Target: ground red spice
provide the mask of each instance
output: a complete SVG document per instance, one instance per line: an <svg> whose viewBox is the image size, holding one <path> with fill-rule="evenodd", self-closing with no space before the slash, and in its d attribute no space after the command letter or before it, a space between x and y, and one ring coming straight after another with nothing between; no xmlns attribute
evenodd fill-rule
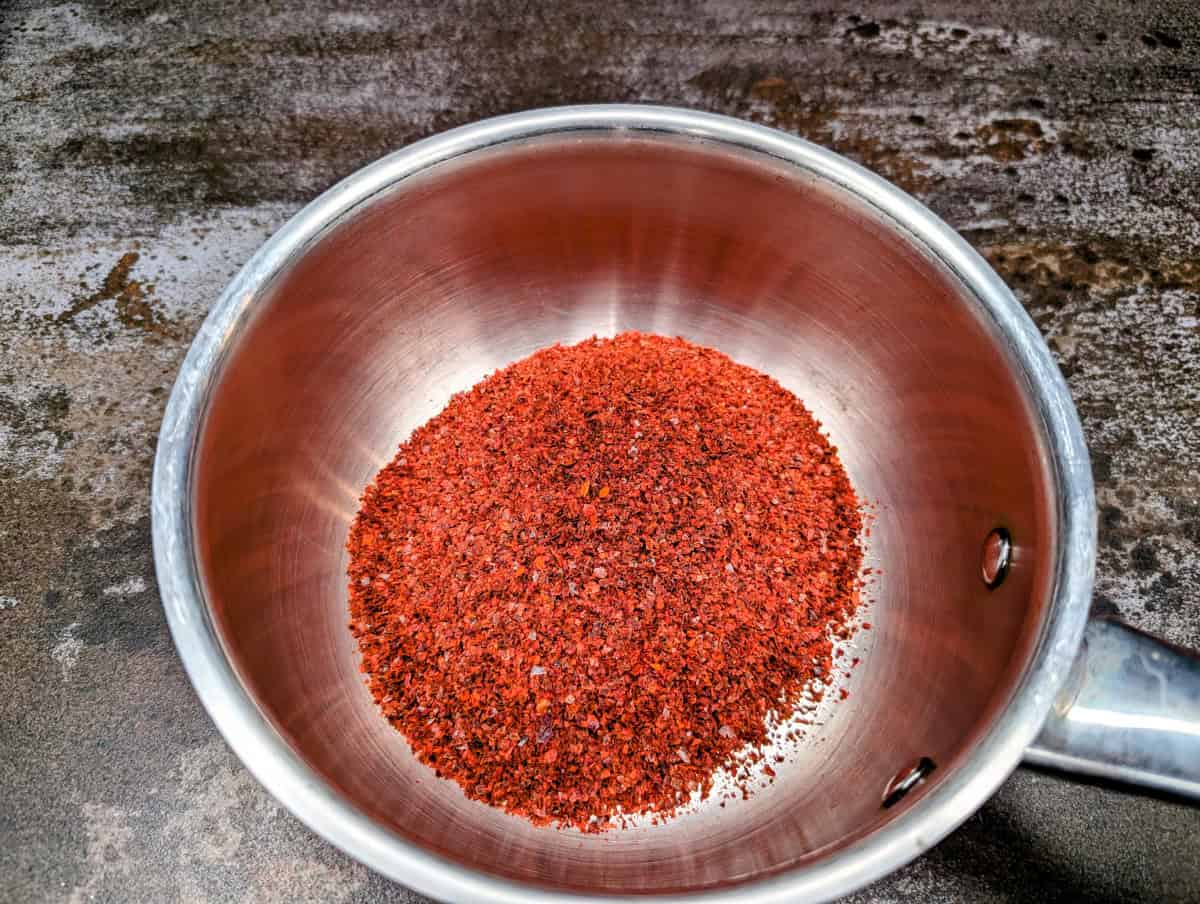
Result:
<svg viewBox="0 0 1200 904"><path fill-rule="evenodd" d="M349 539L351 624L375 700L424 761L478 799L533 819L601 829L621 814L672 812L696 789L708 792L715 771L764 743L769 722L786 716L814 677L830 674L833 638L844 635L859 598L860 505L836 454L803 404L769 377L683 340L628 333L537 352L454 397L444 411L414 433L366 491Z"/></svg>

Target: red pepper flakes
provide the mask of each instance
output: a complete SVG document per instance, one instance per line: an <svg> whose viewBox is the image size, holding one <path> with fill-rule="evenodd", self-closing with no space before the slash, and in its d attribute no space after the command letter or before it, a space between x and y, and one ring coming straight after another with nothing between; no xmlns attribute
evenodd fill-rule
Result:
<svg viewBox="0 0 1200 904"><path fill-rule="evenodd" d="M768 726L787 716L811 681L830 673L834 638L846 636L859 598L861 508L837 455L804 405L772 379L711 350L679 340L628 332L617 337L543 349L454 397L444 411L416 431L366 490L348 541L351 622L371 689L381 709L424 761L470 796L532 819L597 830L628 814L670 815L697 789L707 795L716 769L732 767L742 795L748 794L748 764L760 760Z"/></svg>

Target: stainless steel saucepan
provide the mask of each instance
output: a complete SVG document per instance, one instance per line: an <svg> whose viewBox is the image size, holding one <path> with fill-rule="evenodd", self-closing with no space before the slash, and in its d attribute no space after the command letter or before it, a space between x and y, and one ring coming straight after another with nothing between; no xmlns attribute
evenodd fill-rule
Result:
<svg viewBox="0 0 1200 904"><path fill-rule="evenodd" d="M379 872L437 898L476 902L564 901L640 894L752 902L828 899L853 890L918 856L973 813L1023 759L1200 797L1200 668L1192 657L1114 623L1088 621L1095 548L1095 505L1083 435L1066 387L1038 332L996 274L949 228L909 196L839 156L776 131L701 113L631 105L542 110L483 122L418 143L361 170L314 201L265 244L225 291L196 338L172 393L160 437L152 492L157 573L173 635L190 677L214 721L254 775L314 831ZM419 763L368 696L347 622L344 540L361 491L410 430L491 371L546 345L632 329L684 337L773 375L802 398L828 430L859 492L877 506L867 563L880 568L847 700L831 707L768 789L721 809L710 806L658 825L591 835L533 825L473 801Z"/></svg>

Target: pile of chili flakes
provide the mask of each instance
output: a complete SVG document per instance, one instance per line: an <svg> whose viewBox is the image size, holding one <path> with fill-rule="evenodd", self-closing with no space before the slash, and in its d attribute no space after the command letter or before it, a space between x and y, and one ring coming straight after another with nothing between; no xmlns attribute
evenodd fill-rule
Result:
<svg viewBox="0 0 1200 904"><path fill-rule="evenodd" d="M365 492L348 541L351 623L374 698L419 757L469 796L531 819L596 831L630 814L668 815L711 786L715 772L766 743L768 726L787 714L816 677L830 672L833 636L844 636L859 599L861 508L837 455L804 405L772 379L717 352L679 339L628 333L539 351L456 396L442 412L415 432Z"/></svg>

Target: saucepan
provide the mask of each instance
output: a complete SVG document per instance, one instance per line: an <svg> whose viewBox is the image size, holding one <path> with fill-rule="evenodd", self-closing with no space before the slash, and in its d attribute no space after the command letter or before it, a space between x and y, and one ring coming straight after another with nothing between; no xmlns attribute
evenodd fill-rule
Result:
<svg viewBox="0 0 1200 904"><path fill-rule="evenodd" d="M1095 503L1082 431L1065 384L1038 332L1000 279L962 239L914 199L842 157L779 132L709 114L641 106L589 106L537 111L485 121L415 144L357 172L306 207L255 254L211 311L183 364L162 425L152 489L157 574L174 639L193 684L219 729L253 774L302 821L344 851L390 878L442 900L528 902L640 896L733 901L820 900L847 893L913 859L973 813L1022 760L1200 797L1200 669L1192 656L1112 622L1088 622L1096 544ZM844 679L849 696L822 709L770 786L721 808L704 804L669 821L594 834L536 825L469 799L414 758L402 736L379 714L363 682L347 616L345 539L362 490L410 431L488 373L543 346L628 330L683 336L774 376L803 400L824 426L872 514L865 564L879 570L850 650L862 663Z"/></svg>

